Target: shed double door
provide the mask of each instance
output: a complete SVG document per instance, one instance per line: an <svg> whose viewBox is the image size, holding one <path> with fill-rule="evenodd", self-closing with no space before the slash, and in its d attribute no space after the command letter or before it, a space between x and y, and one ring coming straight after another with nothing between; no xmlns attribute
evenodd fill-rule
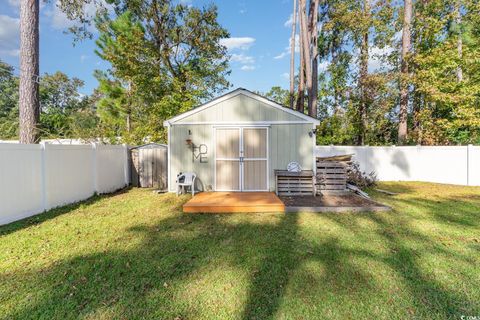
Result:
<svg viewBox="0 0 480 320"><path fill-rule="evenodd" d="M233 128L215 128L215 191L268 191L268 127L247 127Z"/></svg>

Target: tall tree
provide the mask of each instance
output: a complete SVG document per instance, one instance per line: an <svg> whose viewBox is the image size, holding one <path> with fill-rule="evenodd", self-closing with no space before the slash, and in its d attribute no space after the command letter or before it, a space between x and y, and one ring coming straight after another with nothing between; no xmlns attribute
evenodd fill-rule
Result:
<svg viewBox="0 0 480 320"><path fill-rule="evenodd" d="M77 78L70 78L62 72L58 71L52 74L46 74L42 75L39 85L40 117L37 127L39 137L44 138L93 138L98 137L97 133L95 129L98 118L95 113L94 106L96 99L95 95L89 96L82 95L79 91L84 82ZM19 125L19 110L18 105L19 101L18 97L19 93L19 78L14 75L14 67L0 61L0 139L18 139Z"/></svg>
<svg viewBox="0 0 480 320"><path fill-rule="evenodd" d="M312 81L311 104L309 110L309 115L316 118L317 117L318 97L318 40L318 18L319 0L310 0L310 34L312 49Z"/></svg>
<svg viewBox="0 0 480 320"><path fill-rule="evenodd" d="M478 76L480 67L480 35L478 27L480 23L479 18L480 2L471 0L462 0L460 10L462 23L458 23L458 15L455 7L461 4L454 1L445 2L441 1L415 2L415 15L413 29L414 34L413 41L414 52L412 56L410 66L414 66L411 79L416 95L420 95L422 104L417 117L420 123L417 140L423 144L441 144L478 143L480 139L480 80ZM459 35L461 39L461 57L459 53ZM459 67L463 71L459 82Z"/></svg>
<svg viewBox="0 0 480 320"><path fill-rule="evenodd" d="M328 125L328 130L322 131L327 134L336 130L338 135L329 140L352 144L373 143L378 139L374 130L380 126L380 110L384 111L394 109L393 103L387 94L389 86L393 86L388 68L390 51L393 51L393 36L396 32L393 11L390 0L377 1L352 0L332 0L321 2L319 8L319 15L321 30L318 41L319 57L322 64L328 66L319 74L322 80L319 107L319 118ZM383 123L390 123L390 114L385 114ZM386 133L382 135L382 140L386 140ZM392 104L385 105L386 101ZM390 131L381 129L385 132Z"/></svg>
<svg viewBox="0 0 480 320"><path fill-rule="evenodd" d="M19 103L20 143L37 143L39 134L37 126L38 126L40 110L39 101L39 85L38 81L39 69L39 0L22 0L20 6L20 73L19 96Z"/></svg>
<svg viewBox="0 0 480 320"><path fill-rule="evenodd" d="M122 1L118 0L114 7L115 15L105 15L96 21L100 34L97 44L99 56L110 63L111 67L108 73L102 75L102 81L108 85L101 86L99 90L109 97L114 91L114 99L101 100L102 109L111 111L108 115L122 117L117 121L105 121L105 124L113 124L117 136L125 137L127 142L141 142L146 135L155 142L165 140L165 132L162 126L163 120L192 108L196 105L220 92L230 85L225 77L229 74L228 63L228 55L225 47L221 44L221 40L229 36L228 32L217 22L217 8L213 6L199 8L182 4L172 0L150 0L138 1L128 0ZM121 104L116 103L119 99L125 102Z"/></svg>
<svg viewBox="0 0 480 320"><path fill-rule="evenodd" d="M307 103L309 114L313 110L312 103L312 86L313 78L312 80L311 51L311 44L310 33L308 29L308 20L306 10L306 0L300 0L299 6L300 26L301 31L300 34L300 45L303 49L303 59L305 74L305 78L307 93Z"/></svg>
<svg viewBox="0 0 480 320"><path fill-rule="evenodd" d="M81 108L87 97L81 95L79 91L84 85L85 82L76 77L70 78L63 72L58 71L52 74L46 73L42 75L40 83L40 99L41 111L45 113L53 112L54 113L59 112L64 113Z"/></svg>
<svg viewBox="0 0 480 320"><path fill-rule="evenodd" d="M408 58L411 46L411 34L412 12L412 0L404 0L404 8L403 21L402 38L401 61L400 90L399 120L398 123L398 144L404 144L407 138L408 101L409 103L409 83L408 79L409 73Z"/></svg>
<svg viewBox="0 0 480 320"><path fill-rule="evenodd" d="M263 94L260 92L259 94L264 96L282 105L287 105L289 101L289 91L283 89L279 86L273 86L269 91Z"/></svg>
<svg viewBox="0 0 480 320"><path fill-rule="evenodd" d="M290 59L290 80L289 103L289 108L294 109L295 96L294 92L295 88L295 49L296 45L295 41L296 37L296 26L297 20L296 22L297 14L296 10L297 8L297 0L294 0L292 19L292 29L290 41L290 48L291 52Z"/></svg>
<svg viewBox="0 0 480 320"><path fill-rule="evenodd" d="M58 71L52 74L46 74L42 75L39 88L40 90L40 104L41 108L40 117L40 134L42 138L56 138L60 137L64 138L68 137L75 138L71 129L73 124L73 118L76 113L92 107L90 103L89 97L80 94L79 89L85 85L83 81L77 78L70 78L62 72Z"/></svg>
<svg viewBox="0 0 480 320"><path fill-rule="evenodd" d="M358 114L359 122L359 129L357 141L357 144L361 145L365 144L367 125L367 84L368 74L369 52L369 35L371 10L369 0L363 0L362 11L362 22L360 38L360 53L358 86L360 94L359 110Z"/></svg>
<svg viewBox="0 0 480 320"><path fill-rule="evenodd" d="M0 60L0 139L12 139L18 136L18 123L19 119L18 114L18 78L14 74L14 68L6 63L5 63Z"/></svg>
<svg viewBox="0 0 480 320"><path fill-rule="evenodd" d="M304 31L301 26L302 24L301 22L303 18L300 13L301 9L301 1L299 6L299 15L298 13L299 21L299 52L300 50L299 76L298 91L296 105L296 110L303 113L305 105L305 55L304 51L305 49L302 44L303 34Z"/></svg>
<svg viewBox="0 0 480 320"><path fill-rule="evenodd" d="M462 15L461 11L462 5L461 0L455 0L454 10L455 18L455 27L457 35L457 48L458 58L461 62L462 58L463 49L462 30L461 24L462 20ZM463 80L463 71L461 65L459 65L456 72L457 76L457 81L460 82Z"/></svg>

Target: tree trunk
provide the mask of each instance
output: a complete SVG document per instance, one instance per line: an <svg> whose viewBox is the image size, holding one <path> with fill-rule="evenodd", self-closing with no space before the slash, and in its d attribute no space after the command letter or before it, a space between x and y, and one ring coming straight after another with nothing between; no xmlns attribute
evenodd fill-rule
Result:
<svg viewBox="0 0 480 320"><path fill-rule="evenodd" d="M422 144L422 132L420 114L423 104L423 95L419 93L414 89L413 92L413 111L412 109L413 115L413 134L416 140L416 143L420 145Z"/></svg>
<svg viewBox="0 0 480 320"><path fill-rule="evenodd" d="M340 94L337 85L333 85L333 99L334 115L338 115L340 112ZM336 66L338 62L338 49L335 44L337 42L333 42L331 54L332 58L331 65Z"/></svg>
<svg viewBox="0 0 480 320"><path fill-rule="evenodd" d="M291 47L290 68L290 90L289 95L290 108L293 109L294 107L294 97L295 83L294 85L295 77L295 46L296 24L296 14L297 16L296 9L297 5L296 0L294 0L292 30L290 42Z"/></svg>
<svg viewBox="0 0 480 320"><path fill-rule="evenodd" d="M305 75L307 90L307 103L309 112L312 108L312 98L311 100L312 92L312 75L311 66L310 43L309 34L308 30L306 12L306 0L300 0L300 8L299 12L300 18L300 25L301 33L300 31L301 39L301 45L303 48L304 61L305 69Z"/></svg>
<svg viewBox="0 0 480 320"><path fill-rule="evenodd" d="M463 45L461 35L459 35L458 38L457 43L457 47L458 55L460 60L462 59L463 51ZM457 69L457 80L458 82L462 82L463 80L463 71L461 66L458 66Z"/></svg>
<svg viewBox="0 0 480 320"><path fill-rule="evenodd" d="M39 136L37 127L39 120L39 61L39 0L22 0L20 7L20 72L19 95L19 137L20 143L28 144L29 143L38 143Z"/></svg>
<svg viewBox="0 0 480 320"><path fill-rule="evenodd" d="M359 116L360 122L360 130L359 134L357 138L357 143L360 145L364 145L366 140L367 118L367 97L366 82L368 75L369 49L369 33L367 28L362 35L360 54L360 73L359 78L360 100ZM369 19L370 13L370 9L369 0L364 0L364 11L365 19Z"/></svg>
<svg viewBox="0 0 480 320"><path fill-rule="evenodd" d="M463 53L463 46L461 29L460 28L462 19L461 16L461 0L457 0L455 3L456 23L458 29L459 27L459 32L457 36L457 49L459 61L461 61ZM456 74L458 83L463 81L463 71L461 66L460 64L457 68Z"/></svg>
<svg viewBox="0 0 480 320"><path fill-rule="evenodd" d="M302 44L303 40L303 36L302 35L303 31L300 27L299 34L299 44L300 56L299 77L298 92L296 109L300 112L304 113L304 106L305 74L305 67L304 48ZM302 16L299 14L300 26L301 24Z"/></svg>
<svg viewBox="0 0 480 320"><path fill-rule="evenodd" d="M409 71L408 68L407 57L410 51L411 41L411 30L412 8L412 0L404 0L404 13L402 37L401 66L400 89L400 102L399 115L398 138L398 144L400 145L404 144L407 138L407 128L408 106L409 97L408 86L408 75Z"/></svg>
<svg viewBox="0 0 480 320"><path fill-rule="evenodd" d="M311 106L309 109L309 115L315 118L317 117L318 83L318 28L318 12L319 0L311 0L310 5L312 14L310 18L311 20L311 27L312 55L312 83L311 102Z"/></svg>
<svg viewBox="0 0 480 320"><path fill-rule="evenodd" d="M131 131L131 122L132 104L132 83L130 79L127 84L127 99L126 118L126 129L129 134Z"/></svg>

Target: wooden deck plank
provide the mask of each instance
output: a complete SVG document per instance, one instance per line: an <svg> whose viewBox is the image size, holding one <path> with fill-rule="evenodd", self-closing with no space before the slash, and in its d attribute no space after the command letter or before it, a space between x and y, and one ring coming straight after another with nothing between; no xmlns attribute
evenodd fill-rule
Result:
<svg viewBox="0 0 480 320"><path fill-rule="evenodd" d="M183 212L188 213L225 213L248 212L285 212L285 205L274 193L270 192L203 192L196 195L186 203L183 205Z"/></svg>

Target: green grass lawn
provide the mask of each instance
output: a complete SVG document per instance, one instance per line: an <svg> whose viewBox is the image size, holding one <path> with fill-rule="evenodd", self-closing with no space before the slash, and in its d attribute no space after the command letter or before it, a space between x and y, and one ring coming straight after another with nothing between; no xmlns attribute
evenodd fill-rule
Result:
<svg viewBox="0 0 480 320"><path fill-rule="evenodd" d="M83 203L62 208L0 228L0 319L68 319L72 318L97 319L357 319L460 318L464 316L480 316L480 188L472 188L422 183L381 183L380 188L400 193L394 196L371 192L374 198L393 207L394 211L378 213L183 215L180 207L187 198L173 195L157 195L148 190L135 189L109 196L95 197Z"/></svg>

